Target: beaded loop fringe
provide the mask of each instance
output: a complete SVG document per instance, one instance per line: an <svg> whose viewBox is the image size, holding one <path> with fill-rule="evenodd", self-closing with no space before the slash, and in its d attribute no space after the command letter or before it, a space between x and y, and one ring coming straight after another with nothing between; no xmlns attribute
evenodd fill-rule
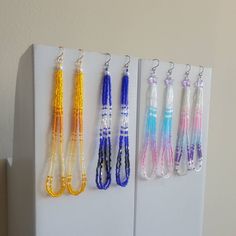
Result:
<svg viewBox="0 0 236 236"><path fill-rule="evenodd" d="M84 191L86 187L87 182L86 171L84 161L84 156L83 123L83 102L84 92L83 87L84 75L81 69L77 67L76 73L75 71L74 86L73 106L72 109L72 120L71 133L69 147L68 165L67 172L67 188L68 192L72 195L78 195ZM73 174L73 170L78 152L78 146L77 148L78 138L79 140L79 161L81 172L81 184L78 190L75 190L72 185Z"/></svg>
<svg viewBox="0 0 236 236"><path fill-rule="evenodd" d="M172 142L172 126L173 104L174 95L173 88L173 81L170 77L165 79L166 91L165 103L164 114L162 124L161 138L160 153L160 157L158 161L158 175L166 178L173 174L174 164L174 160Z"/></svg>
<svg viewBox="0 0 236 236"><path fill-rule="evenodd" d="M187 174L187 171L193 169L193 163L190 156L190 142L189 138L190 128L190 80L186 77L182 82L183 89L181 109L180 112L180 117L178 130L178 134L176 147L175 158L175 170L178 175L183 175Z"/></svg>
<svg viewBox="0 0 236 236"><path fill-rule="evenodd" d="M63 145L64 141L63 138L64 134L63 129L63 72L61 62L57 67L55 71L54 78L55 83L54 88L53 107L52 130L52 136L50 153L49 168L48 174L46 182L46 190L49 195L53 197L57 197L61 196L64 192L66 188L65 166L65 162L63 154ZM56 192L53 188L54 172L57 155L58 155L60 163L60 187ZM57 149L58 146L58 151Z"/></svg>
<svg viewBox="0 0 236 236"><path fill-rule="evenodd" d="M111 86L111 77L108 72L107 68L106 68L103 79L102 92L102 115L100 127L100 137L98 157L98 161L96 171L96 182L98 189L102 189L106 190L110 185L111 181L111 123L112 109Z"/></svg>
<svg viewBox="0 0 236 236"><path fill-rule="evenodd" d="M200 171L202 167L203 158L202 151L202 124L203 104L203 81L200 76L196 82L195 89L193 105L193 115L192 134L191 140L190 157L192 162L194 162L194 157L195 147L196 145L196 152L197 156L195 162L195 169L196 171Z"/></svg>
<svg viewBox="0 0 236 236"><path fill-rule="evenodd" d="M129 150L129 146L128 125L128 94L129 78L128 73L126 70L125 72L122 79L121 94L121 101L120 99L121 105L121 117L120 130L119 143L119 147L116 166L116 180L117 184L123 187L125 187L128 183L129 178L130 174L130 169ZM122 156L122 155L124 151L125 165L125 177L122 181L121 175L122 157Z"/></svg>
<svg viewBox="0 0 236 236"><path fill-rule="evenodd" d="M141 152L141 173L144 178L148 180L151 179L155 178L157 174L157 121L157 78L152 74L149 79L149 84L147 102L146 120L145 123L145 134L144 143ZM149 148L152 160L152 168L151 173L152 174L148 175L147 170L147 155Z"/></svg>

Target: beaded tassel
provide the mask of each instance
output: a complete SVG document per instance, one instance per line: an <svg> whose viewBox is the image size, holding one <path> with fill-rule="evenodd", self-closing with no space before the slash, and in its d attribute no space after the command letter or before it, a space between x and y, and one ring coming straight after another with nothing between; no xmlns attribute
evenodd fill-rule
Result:
<svg viewBox="0 0 236 236"><path fill-rule="evenodd" d="M160 155L158 163L158 175L162 177L166 177L166 178L173 174L174 164L174 160L172 142L172 126L173 104L174 95L173 88L173 79L171 78L171 74L173 69L174 64L172 62L172 68L168 70L167 77L165 80L166 91L164 92L166 93L165 98L165 105L163 119L162 123L161 140L160 151Z"/></svg>
<svg viewBox="0 0 236 236"><path fill-rule="evenodd" d="M190 153L191 161L194 162L194 155L195 147L196 145L197 153L196 151L197 157L195 161L195 169L196 171L200 171L202 167L203 158L202 151L202 124L203 104L203 83L202 76L204 68L202 67L201 66L202 70L199 74L199 77L196 82L195 87L194 99L193 106L193 118L192 131L191 144Z"/></svg>
<svg viewBox="0 0 236 236"><path fill-rule="evenodd" d="M185 72L185 77L182 83L183 88L182 101L180 113L180 117L179 124L177 141L175 157L175 170L177 174L182 175L186 174L188 169L189 170L193 168L193 164L190 157L190 149L189 147L190 143L189 139L190 125L189 126L190 118L190 81L188 77L189 76L189 72L191 68L190 65L186 65L189 66L189 70Z"/></svg>
<svg viewBox="0 0 236 236"><path fill-rule="evenodd" d="M129 146L128 125L128 118L129 120L128 113L128 89L129 85L128 62L125 66L125 69L124 74L122 78L121 95L121 101L120 99L121 105L121 117L120 130L119 143L119 147L116 166L116 180L117 184L123 187L125 187L128 183L129 178L130 174L130 169L129 150ZM123 151L124 152L125 164L125 177L122 181L121 176L122 155Z"/></svg>
<svg viewBox="0 0 236 236"><path fill-rule="evenodd" d="M84 74L81 68L81 63L82 55L76 64L77 68L76 69L74 81L74 92L72 112L72 120L71 133L69 149L68 165L67 176L67 188L70 194L74 195L78 195L84 191L86 187L87 181L85 165L84 160L84 156L83 123L83 107L84 87L83 89ZM77 144L79 138L79 162L81 170L81 184L78 190L75 190L72 185L73 170L78 152Z"/></svg>
<svg viewBox="0 0 236 236"><path fill-rule="evenodd" d="M53 106L52 131L51 150L49 164L49 169L47 178L46 183L46 190L49 195L53 197L57 197L61 196L64 192L66 187L65 166L65 162L63 154L63 135L64 137L63 128L63 72L62 68L63 56L63 50L57 60L57 64L54 76L55 85L54 89ZM53 186L54 172L57 155L59 157L60 163L60 187L58 191L53 191ZM57 154L57 146L59 150Z"/></svg>
<svg viewBox="0 0 236 236"><path fill-rule="evenodd" d="M111 77L108 70L109 64L111 57L110 57L108 61L105 63L105 70L103 79L102 92L102 115L100 127L100 137L98 157L98 161L96 171L96 182L98 189L102 189L105 190L110 186L111 180L111 123L112 109L111 86ZM107 173L103 176L104 172L106 172Z"/></svg>
<svg viewBox="0 0 236 236"><path fill-rule="evenodd" d="M145 134L144 143L141 152L141 173L144 178L148 180L155 178L157 173L156 174L157 168L157 133L157 78L155 74L155 70L159 65L159 59L158 61L158 65L152 68L152 71L151 75L148 80L149 84L149 87L147 93L148 94L147 99L147 108L146 112L145 129ZM149 151L150 149L150 154L152 158L152 168L151 173L152 174L148 175L147 170L147 155Z"/></svg>

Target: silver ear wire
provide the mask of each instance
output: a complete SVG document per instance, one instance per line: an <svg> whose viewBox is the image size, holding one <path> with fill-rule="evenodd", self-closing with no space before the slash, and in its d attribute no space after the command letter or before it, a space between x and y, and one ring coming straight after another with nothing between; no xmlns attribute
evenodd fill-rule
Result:
<svg viewBox="0 0 236 236"><path fill-rule="evenodd" d="M185 78L187 79L191 70L191 65L190 64L186 64Z"/></svg>
<svg viewBox="0 0 236 236"><path fill-rule="evenodd" d="M156 70L160 63L159 59L153 59L152 62L153 60L153 65L154 63L154 62L158 62L156 63L158 64L154 65L153 66L151 70L152 70L152 74L155 74Z"/></svg>
<svg viewBox="0 0 236 236"><path fill-rule="evenodd" d="M125 55L125 56L127 59L127 61L124 65L125 68L128 69L131 59L129 55Z"/></svg>
<svg viewBox="0 0 236 236"><path fill-rule="evenodd" d="M107 60L106 60L104 65L106 70L108 70L111 59L111 55L112 54L108 53L103 54L107 56Z"/></svg>
<svg viewBox="0 0 236 236"><path fill-rule="evenodd" d="M201 78L204 72L204 68L201 64L199 67L200 67L199 76L199 78Z"/></svg>
<svg viewBox="0 0 236 236"><path fill-rule="evenodd" d="M174 62L170 61L169 64L170 62L170 67L167 73L168 77L170 77L174 68L175 68L175 66Z"/></svg>
<svg viewBox="0 0 236 236"><path fill-rule="evenodd" d="M59 56L57 57L57 61L58 65L61 65L63 63L64 49L61 45L59 48L60 53L59 51Z"/></svg>
<svg viewBox="0 0 236 236"><path fill-rule="evenodd" d="M79 69L81 67L83 56L84 58L84 53L83 49L78 49L80 55L78 59L76 61L76 65Z"/></svg>

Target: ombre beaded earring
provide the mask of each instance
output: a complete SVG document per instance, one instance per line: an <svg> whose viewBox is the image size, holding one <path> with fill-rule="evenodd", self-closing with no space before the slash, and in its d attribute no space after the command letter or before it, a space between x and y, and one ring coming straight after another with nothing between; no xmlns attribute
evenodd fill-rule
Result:
<svg viewBox="0 0 236 236"><path fill-rule="evenodd" d="M76 63L76 69L74 79L74 90L73 99L72 112L72 116L71 123L72 121L71 130L69 148L68 162L67 175L67 186L68 192L72 195L78 195L84 191L86 187L87 182L85 165L84 156L83 122L83 110L84 88L83 86L84 82L84 74L81 67L84 54L80 48L79 50L81 54ZM73 171L76 161L78 154L79 156L79 162L81 173L81 184L78 190L75 190L72 185L73 175ZM78 150L78 141L79 143L79 153Z"/></svg>
<svg viewBox="0 0 236 236"><path fill-rule="evenodd" d="M53 103L52 126L52 136L50 154L49 165L49 169L47 178L46 183L46 190L49 195L53 197L57 197L61 196L64 192L66 188L65 165L64 155L63 150L64 141L63 120L63 69L62 69L64 49L60 46L60 54L57 59L56 67L54 75L54 86ZM59 158L60 168L60 186L59 190L55 191L53 187L56 159Z"/></svg>
<svg viewBox="0 0 236 236"><path fill-rule="evenodd" d="M142 147L141 154L141 173L144 178L148 180L155 178L157 174L157 162L158 158L157 153L157 82L156 69L159 65L159 60L157 59L153 59L153 63L157 62L157 64L156 65L152 67L151 73L148 79L149 87L147 91L147 103L145 121L144 142ZM152 174L148 175L147 166L147 158L149 151L150 149L150 153L152 160L152 164L151 173Z"/></svg>
<svg viewBox="0 0 236 236"><path fill-rule="evenodd" d="M186 66L186 70L182 84L183 88L182 89L182 102L180 110L180 116L179 123L177 140L175 156L175 170L178 175L183 175L187 174L187 171L193 169L193 163L190 156L190 142L189 138L190 132L190 86L189 73L191 69L191 67L188 63Z"/></svg>
<svg viewBox="0 0 236 236"><path fill-rule="evenodd" d="M164 111L162 124L161 137L160 151L158 163L158 174L159 176L167 178L173 174L174 164L174 160L172 142L172 125L173 105L174 95L173 86L172 71L174 68L174 63L170 61L170 68L167 73L167 76L165 80L165 85L166 87L165 92Z"/></svg>
<svg viewBox="0 0 236 236"><path fill-rule="evenodd" d="M120 106L121 111L120 128L119 143L119 147L116 166L116 180L117 184L123 187L125 187L128 183L129 178L130 174L130 169L129 150L129 146L128 125L129 120L128 109L128 96L129 80L129 76L128 69L130 61L130 56L126 55L127 59L128 59L127 63L125 63L124 67L124 71L122 79L121 91ZM124 152L124 161L125 166L124 168L125 176L122 180L121 173L122 159L122 155Z"/></svg>
<svg viewBox="0 0 236 236"><path fill-rule="evenodd" d="M109 70L109 64L111 59L111 55L109 53L105 53L108 58L105 63L104 68L104 72L102 88L102 105L100 131L99 148L98 157L98 161L96 171L96 182L98 189L102 189L105 190L110 186L111 180L111 128L112 108L111 85L111 77L108 70Z"/></svg>
<svg viewBox="0 0 236 236"><path fill-rule="evenodd" d="M200 66L200 70L197 81L196 80L195 86L195 90L193 104L193 116L192 133L191 142L190 155L191 161L195 163L195 169L196 171L200 171L202 167L203 158L202 151L202 125L203 105L203 85L204 85L202 77L204 71L204 67ZM195 162L194 157L195 145L197 150L196 155L197 153Z"/></svg>

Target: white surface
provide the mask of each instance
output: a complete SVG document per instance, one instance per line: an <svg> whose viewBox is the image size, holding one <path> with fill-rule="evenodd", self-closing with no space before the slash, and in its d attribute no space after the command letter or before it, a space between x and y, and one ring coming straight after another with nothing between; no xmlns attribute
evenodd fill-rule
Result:
<svg viewBox="0 0 236 236"><path fill-rule="evenodd" d="M129 96L130 118L129 128L130 144L131 174L129 183L126 188L122 188L115 184L115 169L113 164L112 173L113 185L106 191L97 190L95 183L95 175L98 156L98 123L100 103L100 87L102 79L104 63L107 57L102 54L96 53L86 52L84 57L82 66L85 74L84 83L85 94L84 103L85 158L88 169L88 178L89 182L86 192L77 197L66 195L57 199L46 196L44 189L44 184L46 176L45 168L45 164L48 157L47 152L48 133L50 125L51 109L50 105L52 92L53 74L55 63L55 59L58 54L58 48L54 47L35 46L34 54L35 70L35 165L36 172L35 174L36 208L36 236L62 236L66 235L75 236L79 235L88 236L94 235L99 236L111 235L116 236L133 235L134 190L135 152L136 126L137 73L138 60L132 57L129 68L130 78ZM117 136L119 129L119 106L122 69L126 59L124 56L112 56L109 69L112 79L112 102L113 106L112 125L112 155L113 163L116 159L116 154ZM65 49L64 60L64 106L65 146L69 136L71 101L73 85L74 64L78 56L78 50Z"/></svg>
<svg viewBox="0 0 236 236"><path fill-rule="evenodd" d="M205 179L205 167L206 163L205 159L207 155L207 144L208 124L210 97L211 69L206 68L204 72L203 78L205 82L204 89L204 101L203 124L204 135L203 140L204 169L199 173L191 172L186 176L175 176L168 179L157 179L149 181L144 180L140 177L139 164L138 167L136 189L136 201L135 236L154 236L158 235L163 236L202 236L203 210L203 202ZM139 142L137 158L140 158L139 155L143 141L144 121L144 117L146 106L146 90L148 85L147 78L149 77L153 62L150 60L142 60L141 64L139 101L140 105L139 112ZM177 134L181 96L181 81L183 78L185 70L185 65L178 65L176 64L172 74L174 81L174 102L173 125L173 146L175 150L175 142ZM165 62L160 62L160 66L156 70L158 77L158 120L159 128L158 132L160 132L160 122L162 114L162 104L164 96L164 80L170 65ZM199 71L199 67L192 67L189 77L191 81L191 95L193 95L194 87L192 83L196 81Z"/></svg>

